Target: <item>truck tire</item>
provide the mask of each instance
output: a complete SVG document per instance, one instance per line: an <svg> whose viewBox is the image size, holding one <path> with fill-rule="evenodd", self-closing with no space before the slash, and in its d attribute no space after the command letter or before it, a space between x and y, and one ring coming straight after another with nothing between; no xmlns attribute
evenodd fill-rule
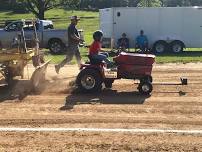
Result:
<svg viewBox="0 0 202 152"><path fill-rule="evenodd" d="M170 48L173 54L174 53L179 53L183 52L184 46L184 44L180 41L174 41L170 43Z"/></svg>
<svg viewBox="0 0 202 152"><path fill-rule="evenodd" d="M85 93L97 92L101 90L102 88L102 81L103 83L101 76L99 72L93 69L85 69L81 71L78 76L77 79L76 83L77 83L79 90Z"/></svg>
<svg viewBox="0 0 202 152"><path fill-rule="evenodd" d="M64 45L61 40L57 39L54 39L50 40L50 42L48 44L49 49L52 54L58 54L62 53L64 49Z"/></svg>
<svg viewBox="0 0 202 152"><path fill-rule="evenodd" d="M165 41L161 40L162 41L158 41L154 44L153 49L154 53L159 54L165 53L167 49L168 45Z"/></svg>

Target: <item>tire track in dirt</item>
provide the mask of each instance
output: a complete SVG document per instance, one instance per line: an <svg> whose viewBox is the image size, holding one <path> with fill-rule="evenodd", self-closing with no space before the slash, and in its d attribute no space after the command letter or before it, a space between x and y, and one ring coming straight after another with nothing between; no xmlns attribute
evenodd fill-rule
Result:
<svg viewBox="0 0 202 152"><path fill-rule="evenodd" d="M202 147L201 141L202 137L198 136L193 137L192 135L185 135L183 136L179 135L167 134L163 135L153 134L138 134L108 133L55 133L51 132L41 133L42 132L34 133L16 133L10 132L12 133L0 133L0 140L2 141L0 144L0 151L15 151L16 148L19 151L38 151L39 149L45 151L76 151L74 150L81 151L91 151L95 152L112 151L124 151L122 152L129 151L200 151ZM4 137L7 137L6 141Z"/></svg>
<svg viewBox="0 0 202 152"><path fill-rule="evenodd" d="M137 84L134 84L134 81L124 80L119 80L115 82L112 90L104 90L97 94L90 94L72 93L73 89L69 84L79 72L77 66L68 66L63 69L59 75L54 74L54 66L50 65L49 69L47 82L41 94L37 95L30 93L22 100L15 99L0 101L0 127L52 127L93 128L142 128L181 129L194 129L202 130L202 94L202 64L177 64L155 65L153 73L154 83L165 82L174 82L179 83L180 76L188 77L188 86L172 86L154 85L154 90L151 96L141 96L137 91ZM66 151L67 149L71 151L76 149L82 151L133 151L201 151L202 147L201 141L202 137L200 136L164 134L163 135L155 134L126 134L118 133L114 134L108 133L42 133L20 133L6 132L0 134L0 151L15 151L16 149L20 151L33 151L39 149L46 151Z"/></svg>
<svg viewBox="0 0 202 152"><path fill-rule="evenodd" d="M48 83L41 95L29 95L21 101L15 100L11 100L1 103L0 111L2 119L7 117L8 119L7 123L11 122L11 124L20 123L21 119L20 118L27 114L26 119L34 120L38 117L42 119L46 118L55 123L55 121L50 118L60 119L60 117L64 117L71 122L78 117L79 117L77 123L83 119L79 119L83 115L85 115L96 122L110 123L110 121L114 121L109 117L115 117L120 114L120 118L117 118L118 123L122 122L124 123L128 123L127 119L124 119L124 116L130 118L131 123L137 123L138 118L146 117L152 121L165 124L179 121L181 119L187 119L186 124L187 126L194 117L198 117L192 121L197 124L197 119L202 115L202 102L200 93L202 90L202 78L199 77L202 69L197 66L191 70L191 68L186 69L177 67L180 70L173 70L173 68L166 68L166 66L159 66L155 67L153 72L154 82L163 82L167 81L178 82L179 77L182 75L188 76L188 86L172 86L154 85L154 90L151 97L146 97L142 96L137 93L137 84L133 84L133 81L125 80L119 80L113 85L113 91L105 90L99 94L88 95L82 94L71 94L72 89L67 85L73 78L72 76L76 75L75 67L70 67L71 75L65 76L64 72L58 77L52 74L53 70L49 71L48 79ZM72 110L65 109L61 110L68 102L75 104ZM138 123L144 124L143 123L147 124L151 121L144 119ZM15 119L19 119L16 121L12 121L9 117ZM71 120L70 116L74 116L73 120ZM89 121L86 117L84 120L88 122ZM97 117L95 120L91 117ZM100 122L98 117L102 118ZM160 117L153 117L151 116L159 116ZM13 112L16 114L12 116ZM36 122L33 124L37 124L37 120ZM122 104L118 106L117 104Z"/></svg>

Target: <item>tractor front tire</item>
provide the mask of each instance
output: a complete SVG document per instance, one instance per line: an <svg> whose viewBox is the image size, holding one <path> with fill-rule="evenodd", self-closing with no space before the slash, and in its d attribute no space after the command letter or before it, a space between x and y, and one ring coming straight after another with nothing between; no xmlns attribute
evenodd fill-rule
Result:
<svg viewBox="0 0 202 152"><path fill-rule="evenodd" d="M153 81L153 77L149 75L147 76L146 76L141 79L140 78L140 83L148 82L152 83Z"/></svg>
<svg viewBox="0 0 202 152"><path fill-rule="evenodd" d="M152 84L149 82L142 82L144 83L140 83L138 87L139 92L144 95L148 95L152 92L153 88Z"/></svg>

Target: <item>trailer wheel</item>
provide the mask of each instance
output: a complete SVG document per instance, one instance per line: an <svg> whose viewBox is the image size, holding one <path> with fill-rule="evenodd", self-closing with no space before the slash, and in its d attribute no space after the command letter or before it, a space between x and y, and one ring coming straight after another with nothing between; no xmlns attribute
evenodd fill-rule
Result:
<svg viewBox="0 0 202 152"><path fill-rule="evenodd" d="M49 41L48 45L49 49L52 54L58 54L62 53L64 49L64 45L61 40L57 39L53 39Z"/></svg>
<svg viewBox="0 0 202 152"><path fill-rule="evenodd" d="M161 54L161 53L165 53L168 46L168 44L164 41L160 40L162 41L158 41L154 44L153 49L154 53Z"/></svg>
<svg viewBox="0 0 202 152"><path fill-rule="evenodd" d="M83 92L87 93L100 91L102 87L102 80L101 76L98 71L97 71L93 69L86 69L82 70L79 74L77 78L77 82L76 80L79 89Z"/></svg>
<svg viewBox="0 0 202 152"><path fill-rule="evenodd" d="M152 92L153 88L152 84L149 82L142 82L144 83L140 83L138 87L138 89L141 94L148 95Z"/></svg>
<svg viewBox="0 0 202 152"><path fill-rule="evenodd" d="M184 48L184 44L180 41L175 41L171 43L170 46L172 52L175 53L181 53L182 52Z"/></svg>

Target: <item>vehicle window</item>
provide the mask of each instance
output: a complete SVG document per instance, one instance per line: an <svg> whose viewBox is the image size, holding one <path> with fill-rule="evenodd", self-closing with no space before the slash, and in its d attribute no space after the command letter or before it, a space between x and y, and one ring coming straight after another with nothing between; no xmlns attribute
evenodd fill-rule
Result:
<svg viewBox="0 0 202 152"><path fill-rule="evenodd" d="M22 25L22 23L21 22L18 22L10 24L7 28L8 31L19 31L21 29Z"/></svg>
<svg viewBox="0 0 202 152"><path fill-rule="evenodd" d="M23 27L24 30L27 31L33 30L33 26L27 26Z"/></svg>
<svg viewBox="0 0 202 152"><path fill-rule="evenodd" d="M53 29L54 29L53 24L46 22L43 23L44 27L44 30Z"/></svg>
<svg viewBox="0 0 202 152"><path fill-rule="evenodd" d="M34 30L34 28L31 22L30 24L26 23L28 24L24 24L26 25L22 28L26 31ZM39 27L39 23L35 23L37 24L34 26L36 26L36 30L38 30Z"/></svg>

